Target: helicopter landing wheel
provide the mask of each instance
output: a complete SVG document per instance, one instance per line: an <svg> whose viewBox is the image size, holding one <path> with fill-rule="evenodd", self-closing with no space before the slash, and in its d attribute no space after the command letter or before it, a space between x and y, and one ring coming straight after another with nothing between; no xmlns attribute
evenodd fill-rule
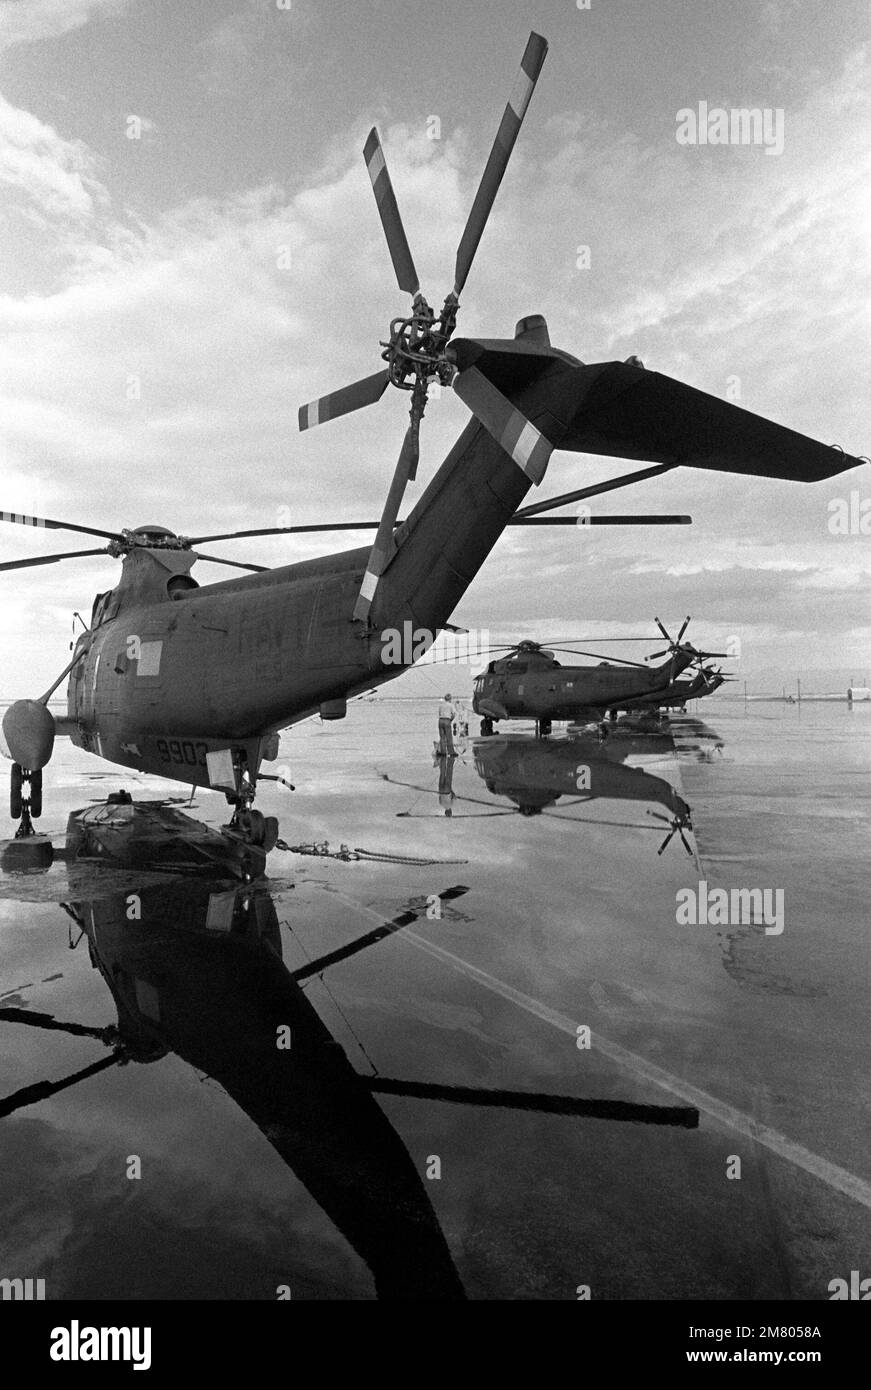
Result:
<svg viewBox="0 0 871 1390"><path fill-rule="evenodd" d="M263 849L267 853L274 849L277 842L279 831L279 822L275 816L267 816L255 809L250 808L239 812L237 826L247 844Z"/></svg>
<svg viewBox="0 0 871 1390"><path fill-rule="evenodd" d="M494 728L492 719L488 717L483 717L481 721L480 732L481 736L488 737L493 735Z"/></svg>
<svg viewBox="0 0 871 1390"><path fill-rule="evenodd" d="M21 819L23 802L22 793L23 771L21 765L13 762L11 770L10 791L10 814L13 819L17 820Z"/></svg>
<svg viewBox="0 0 871 1390"><path fill-rule="evenodd" d="M30 773L30 788L29 807L31 816L35 819L40 818L42 811L42 770L38 770Z"/></svg>
<svg viewBox="0 0 871 1390"><path fill-rule="evenodd" d="M262 844L264 835L265 819L262 813L252 808L248 808L238 813L238 827L247 843L257 846Z"/></svg>

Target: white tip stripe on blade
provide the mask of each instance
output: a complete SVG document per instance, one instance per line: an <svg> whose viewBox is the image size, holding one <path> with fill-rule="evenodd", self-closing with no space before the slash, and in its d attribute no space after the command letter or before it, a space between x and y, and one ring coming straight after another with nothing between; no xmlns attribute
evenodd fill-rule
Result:
<svg viewBox="0 0 871 1390"><path fill-rule="evenodd" d="M510 95L508 103L519 120L522 120L530 100L534 84L532 80L522 68L519 71Z"/></svg>
<svg viewBox="0 0 871 1390"><path fill-rule="evenodd" d="M373 599L377 587L378 577L371 571L367 571L364 577L361 587L360 594L362 598L369 602Z"/></svg>
<svg viewBox="0 0 871 1390"><path fill-rule="evenodd" d="M319 399L307 405L307 416L306 427L310 428L319 424Z"/></svg>
<svg viewBox="0 0 871 1390"><path fill-rule="evenodd" d="M379 143L373 151L367 166L371 182L374 186L379 175L385 167L385 158L381 147Z"/></svg>
<svg viewBox="0 0 871 1390"><path fill-rule="evenodd" d="M515 462L525 471L535 447L541 439L541 435L530 422L526 422L512 451L512 456Z"/></svg>

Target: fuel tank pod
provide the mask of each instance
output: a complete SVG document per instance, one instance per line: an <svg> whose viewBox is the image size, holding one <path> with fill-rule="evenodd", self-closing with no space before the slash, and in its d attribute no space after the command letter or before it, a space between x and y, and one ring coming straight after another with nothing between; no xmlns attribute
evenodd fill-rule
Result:
<svg viewBox="0 0 871 1390"><path fill-rule="evenodd" d="M55 719L44 703L34 700L19 700L12 704L3 716L2 725L2 750L5 756L29 771L39 771L48 763L52 755L55 732Z"/></svg>

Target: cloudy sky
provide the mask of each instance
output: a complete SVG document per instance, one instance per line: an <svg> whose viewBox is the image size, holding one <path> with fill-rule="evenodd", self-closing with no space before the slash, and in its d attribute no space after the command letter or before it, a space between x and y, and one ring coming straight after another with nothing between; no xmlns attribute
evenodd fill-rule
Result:
<svg viewBox="0 0 871 1390"><path fill-rule="evenodd" d="M406 303L397 290L360 151L371 123L378 123L425 292L438 303L450 286L456 243L530 28L548 37L551 50L462 301L461 333L508 337L521 314L544 312L554 343L591 362L638 354L647 365L768 416L855 454L871 453L871 38L866 0L818 0L593 0L588 11L564 0L83 0L0 0L0 507L113 528L157 522L183 534L376 514L404 431L404 403L390 392L377 407L300 437L295 422L299 403L379 367L378 340ZM454 618L508 636L645 630L655 612L672 623L692 612L697 642L741 638L740 676L796 675L830 664L843 674L871 673L871 536L831 534L831 502L871 496L865 469L810 487L685 470L597 501L597 511L687 510L692 529L515 532L501 541ZM106 557L2 575L2 696L38 694L66 662L72 612L116 581L117 563ZM676 114L699 104L783 110L784 148L679 145ZM369 540L370 536L224 543L228 557L273 565ZM468 416L450 392L429 408L418 485L429 478ZM543 490L563 492L626 467L582 455L555 455ZM79 537L3 526L2 559L77 548ZM201 583L235 573L201 563Z"/></svg>

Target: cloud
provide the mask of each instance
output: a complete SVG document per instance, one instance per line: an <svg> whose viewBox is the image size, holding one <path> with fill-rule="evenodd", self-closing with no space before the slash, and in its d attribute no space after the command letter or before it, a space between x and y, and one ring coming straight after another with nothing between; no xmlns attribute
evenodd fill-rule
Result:
<svg viewBox="0 0 871 1390"><path fill-rule="evenodd" d="M149 216L112 204L105 171L93 151L7 103L0 107L0 172L53 233L59 283L49 292L0 295L0 429L21 490L3 505L35 512L26 480L38 474L46 514L112 527L154 520L187 534L277 524L280 508L300 522L378 513L399 450L407 402L393 391L374 408L300 437L295 417L299 403L376 370L389 318L403 309L360 153L367 125L351 123L337 133L321 164L287 188L273 182L223 196L200 197ZM780 162L746 150L685 150L675 144L667 112L660 138L641 139L582 117L560 117L519 144L464 293L460 332L508 335L523 312L546 311L554 343L593 361L638 350L648 365L723 394L729 373L741 377L742 405L852 450L867 449L871 428L863 385L868 331L868 155L860 137L870 98L867 56L859 51L836 80L787 117L787 148ZM830 538L826 502L857 484L836 480L813 489L681 469L597 511L692 511L695 530L509 534L464 601L460 620L483 626L535 620L547 575L548 613L627 621L662 604L685 613L688 584L698 613L725 624L752 604L767 605L789 629L824 621L835 635L859 623L868 584L861 538ZM437 142L410 127L385 122L382 137L422 284L435 303L450 283L453 255L480 171L480 157L461 131ZM40 570L26 614L51 648L45 604L79 605L106 575L82 561L80 569ZM427 409L419 484L424 485L468 416L450 392ZM230 557L270 564L366 542L366 535L227 546ZM607 460L555 455L545 493L561 492L624 468ZM776 561L778 548L800 544L801 571ZM31 532L13 555L58 547ZM592 270L576 268L576 247L591 244Z"/></svg>
<svg viewBox="0 0 871 1390"><path fill-rule="evenodd" d="M84 26L92 18L111 17L120 13L130 0L0 0L0 52L16 45L60 36Z"/></svg>
<svg viewBox="0 0 871 1390"><path fill-rule="evenodd" d="M71 219L78 221L92 217L98 204L106 201L109 196L97 176L98 161L82 141L64 139L55 129L27 111L15 107L0 94L0 183L21 196L24 209L43 226L49 226L53 220Z"/></svg>

